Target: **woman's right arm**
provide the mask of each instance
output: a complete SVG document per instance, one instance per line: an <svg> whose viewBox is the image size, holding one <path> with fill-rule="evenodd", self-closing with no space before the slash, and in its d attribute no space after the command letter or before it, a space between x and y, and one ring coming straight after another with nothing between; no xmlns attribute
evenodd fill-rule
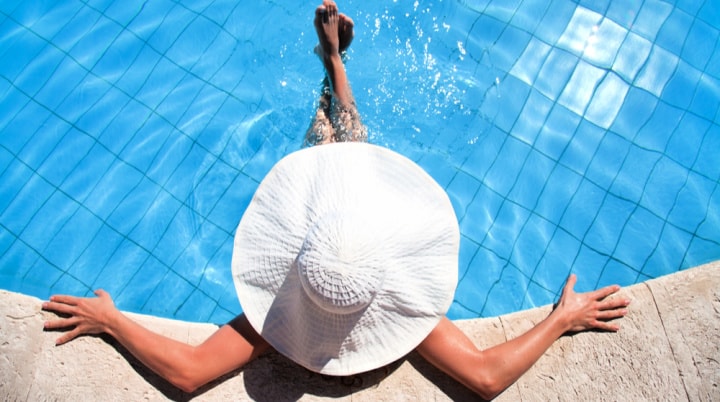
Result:
<svg viewBox="0 0 720 402"><path fill-rule="evenodd" d="M146 366L179 388L187 392L192 392L201 386L224 374L241 367L268 349L269 345L257 334L243 315L238 316L230 323L221 327L201 345L194 346L168 338L153 332L133 321L117 309L108 293L102 290L97 290L95 298L84 298L60 295L52 296L49 301L43 304L43 309L69 316L45 322L45 329L57 330L64 329L70 330L57 339L56 344L61 345L81 335L107 333L113 337Z"/></svg>
<svg viewBox="0 0 720 402"><path fill-rule="evenodd" d="M622 317L626 314L630 300L622 297L608 298L620 289L618 286L609 286L595 291L584 293L577 293L573 290L576 280L575 275L571 275L566 284L557 307L547 318L519 337L487 349L481 350L456 326L445 317L417 348L418 352L431 363L475 392L485 399L492 399L522 376L545 352L564 333L595 329L607 331L618 331L619 325L607 321Z"/></svg>

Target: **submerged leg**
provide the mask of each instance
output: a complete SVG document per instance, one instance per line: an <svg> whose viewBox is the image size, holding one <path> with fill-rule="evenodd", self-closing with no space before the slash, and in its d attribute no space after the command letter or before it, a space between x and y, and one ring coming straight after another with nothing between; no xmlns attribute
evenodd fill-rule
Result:
<svg viewBox="0 0 720 402"><path fill-rule="evenodd" d="M329 81L326 76L322 84L321 94L318 103L318 107L305 136L303 147L325 144L330 142L334 142L335 133L330 118L332 98Z"/></svg>

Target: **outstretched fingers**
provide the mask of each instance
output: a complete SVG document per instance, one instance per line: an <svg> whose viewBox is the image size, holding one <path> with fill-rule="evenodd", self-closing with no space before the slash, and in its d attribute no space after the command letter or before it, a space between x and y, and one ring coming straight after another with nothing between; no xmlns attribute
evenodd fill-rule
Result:
<svg viewBox="0 0 720 402"><path fill-rule="evenodd" d="M42 303L42 310L54 312L58 314L72 316L76 314L77 306L81 302L81 298L67 295L55 295L50 297L49 301ZM54 326L56 322L64 320L57 320L55 321L49 321L46 325L47 329L49 324ZM53 328L59 328L61 327L55 326Z"/></svg>
<svg viewBox="0 0 720 402"><path fill-rule="evenodd" d="M623 307L616 307L616 308L600 310L596 313L596 317L598 320L602 320L606 321L625 316L628 310Z"/></svg>
<svg viewBox="0 0 720 402"><path fill-rule="evenodd" d="M69 341L82 334L98 334L106 331L107 325L113 316L118 314L111 297L108 293L102 290L97 290L94 297L87 298L62 295L52 296L49 301L42 304L43 310L56 312L61 318L45 321L44 328L48 330L69 330L55 342L59 345Z"/></svg>
<svg viewBox="0 0 720 402"><path fill-rule="evenodd" d="M598 310L610 310L622 308L626 307L631 303L630 299L623 297L615 297L611 298L603 298L598 301Z"/></svg>
<svg viewBox="0 0 720 402"><path fill-rule="evenodd" d="M623 298L619 299L609 298L608 297L618 292L622 288L618 285L611 285L586 293L586 296L590 299L600 302L600 309L616 308L626 306L630 303L630 299ZM571 274L568 278L563 290L562 294L568 296L575 294L574 287L577 281L577 277L575 274Z"/></svg>
<svg viewBox="0 0 720 402"><path fill-rule="evenodd" d="M609 322L611 321L625 316L629 313L626 307L630 304L630 300L625 298L612 298L610 299L606 299L597 303L596 322L594 326L596 328L612 331L618 331L620 327L617 324Z"/></svg>
<svg viewBox="0 0 720 402"><path fill-rule="evenodd" d="M626 307L631 303L630 299L625 297L610 297L620 290L620 286L616 285L611 285L589 293L589 297L596 300L596 306L598 318L604 320L610 320L627 315L627 311Z"/></svg>
<svg viewBox="0 0 720 402"><path fill-rule="evenodd" d="M621 286L615 285L610 285L594 291L590 292L590 296L597 300L602 300L611 295L619 291Z"/></svg>
<svg viewBox="0 0 720 402"><path fill-rule="evenodd" d="M58 346L68 342L85 333L80 325L78 325L78 319L68 319L62 320L51 321L45 324L45 330L61 330L67 328L73 328L56 339L55 344Z"/></svg>
<svg viewBox="0 0 720 402"><path fill-rule="evenodd" d="M70 304L60 302L52 301L52 300L42 304L42 309L44 310L67 315L72 315L75 310L75 306Z"/></svg>
<svg viewBox="0 0 720 402"><path fill-rule="evenodd" d="M617 331L620 326L610 321L627 315L627 307L631 301L625 297L615 295L621 288L616 285L607 286L591 292L578 293L573 290L578 278L573 273L568 278L557 306L561 314L567 319L569 331L574 332L590 329L597 329L611 331Z"/></svg>
<svg viewBox="0 0 720 402"><path fill-rule="evenodd" d="M77 304L80 299L81 298L73 296L65 295L54 295L50 297L50 302L57 304L61 304L70 305L72 306Z"/></svg>
<svg viewBox="0 0 720 402"><path fill-rule="evenodd" d="M72 316L70 317L47 321L44 324L44 328L48 330L55 330L73 327L77 325L79 321L77 317Z"/></svg>
<svg viewBox="0 0 720 402"><path fill-rule="evenodd" d="M55 345L61 345L75 338L82 333L82 329L80 327L81 321L78 317L74 315L75 311L75 307L67 304L52 302L47 302L42 305L44 310L51 311L60 314L69 315L69 317L46 321L43 326L45 330L56 331L58 330L71 329L55 340Z"/></svg>
<svg viewBox="0 0 720 402"><path fill-rule="evenodd" d="M607 331L611 332L615 332L619 331L620 327L619 325L613 322L609 322L607 318L607 320L601 319L597 319L591 323L592 327L593 328L597 330Z"/></svg>

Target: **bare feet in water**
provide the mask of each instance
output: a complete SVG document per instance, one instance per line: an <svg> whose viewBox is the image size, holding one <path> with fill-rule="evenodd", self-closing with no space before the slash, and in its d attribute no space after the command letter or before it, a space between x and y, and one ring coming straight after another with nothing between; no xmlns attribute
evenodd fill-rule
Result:
<svg viewBox="0 0 720 402"><path fill-rule="evenodd" d="M349 17L344 14L338 12L337 6L333 1L325 0L322 5L317 8L314 23L320 44L315 50L318 55L324 60L330 56L344 52L350 45L354 37L354 21Z"/></svg>

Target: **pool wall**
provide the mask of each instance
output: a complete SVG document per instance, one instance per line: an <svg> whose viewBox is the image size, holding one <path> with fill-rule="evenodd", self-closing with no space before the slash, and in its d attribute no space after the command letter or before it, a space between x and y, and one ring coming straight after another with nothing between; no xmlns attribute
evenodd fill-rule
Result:
<svg viewBox="0 0 720 402"><path fill-rule="evenodd" d="M82 337L60 347L53 346L58 333L41 331L42 323L52 315L40 310L40 299L0 290L0 337L5 340L0 346L3 358L0 362L0 399L16 401L53 400L97 400L98 394L106 401L151 400L190 400L205 401L224 400L259 401L324 400L363 401L474 400L467 390L430 366L414 352L397 364L352 378L334 378L311 373L275 353L268 353L244 368L190 395L182 393L146 369L114 342L106 338ZM711 401L720 399L720 261L625 288L620 293L633 299L629 315L623 319L619 333L582 333L561 338L529 372L496 399L502 401L570 400L575 401L613 400L620 401L669 400ZM457 321L479 347L487 347L517 336L545 317L551 309L547 306L500 317ZM209 324L196 324L133 314L134 318L161 333L185 342L199 343L217 328Z"/></svg>

